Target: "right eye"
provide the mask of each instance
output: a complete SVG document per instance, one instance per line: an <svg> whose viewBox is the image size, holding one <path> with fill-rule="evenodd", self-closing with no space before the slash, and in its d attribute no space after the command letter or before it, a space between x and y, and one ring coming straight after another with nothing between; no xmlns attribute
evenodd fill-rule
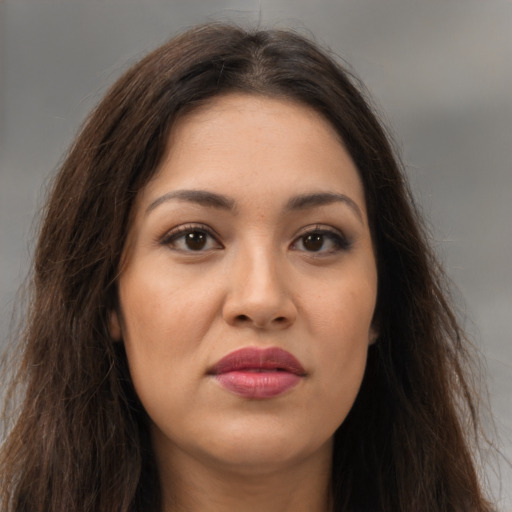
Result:
<svg viewBox="0 0 512 512"><path fill-rule="evenodd" d="M172 230L165 235L161 242L162 244L167 246L174 250L185 252L201 252L223 248L222 246L208 228L201 226L186 225L188 226L180 226Z"/></svg>

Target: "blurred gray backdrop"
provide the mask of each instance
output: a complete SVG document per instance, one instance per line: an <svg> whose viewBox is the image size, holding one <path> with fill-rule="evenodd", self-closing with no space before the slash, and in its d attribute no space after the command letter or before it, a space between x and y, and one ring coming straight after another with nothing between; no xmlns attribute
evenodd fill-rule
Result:
<svg viewBox="0 0 512 512"><path fill-rule="evenodd" d="M229 0L0 0L0 346L6 344L15 295L26 273L34 242L35 220L43 202L43 189L88 112L98 101L109 85L133 62L177 32L196 23L212 20L230 20L244 24L295 28L314 36L349 62L369 88L386 122L392 127L419 203L432 226L436 248L456 286L455 294L470 334L486 355L488 381L503 452L512 459L512 338L509 325L512 309L512 0ZM512 470L502 463L501 478L489 473L501 510L512 510Z"/></svg>

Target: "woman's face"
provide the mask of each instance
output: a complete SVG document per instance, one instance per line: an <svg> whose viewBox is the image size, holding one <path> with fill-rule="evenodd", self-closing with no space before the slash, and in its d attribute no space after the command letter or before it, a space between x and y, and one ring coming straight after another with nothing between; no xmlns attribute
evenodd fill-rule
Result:
<svg viewBox="0 0 512 512"><path fill-rule="evenodd" d="M112 336L124 342L134 387L151 420L152 437L158 460L191 458L206 464L252 471L273 469L316 457L330 459L333 434L346 417L358 393L366 363L368 345L376 338L372 323L377 291L377 274L362 185L356 168L331 125L315 111L296 102L232 93L218 98L180 119L173 129L167 152L154 178L137 198L119 281L120 310L111 317Z"/></svg>

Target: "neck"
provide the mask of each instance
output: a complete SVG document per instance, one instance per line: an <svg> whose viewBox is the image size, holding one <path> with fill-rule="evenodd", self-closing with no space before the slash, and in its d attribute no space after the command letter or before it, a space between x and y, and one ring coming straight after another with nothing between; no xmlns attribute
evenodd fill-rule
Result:
<svg viewBox="0 0 512 512"><path fill-rule="evenodd" d="M192 457L178 450L173 450L172 457L165 457L162 453L157 457L162 491L162 512L197 512L207 510L211 512L229 511L260 512L326 512L331 510L331 460L332 446L330 442L321 451L298 462L294 461L277 467L249 467L238 468L212 461L207 461Z"/></svg>

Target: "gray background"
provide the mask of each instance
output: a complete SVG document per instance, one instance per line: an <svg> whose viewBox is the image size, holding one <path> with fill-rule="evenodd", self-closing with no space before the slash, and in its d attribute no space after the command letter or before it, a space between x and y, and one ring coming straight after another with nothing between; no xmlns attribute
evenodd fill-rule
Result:
<svg viewBox="0 0 512 512"><path fill-rule="evenodd" d="M456 297L471 336L486 355L487 377L503 452L512 459L512 342L509 328L512 306L512 0L299 0L231 0L190 1L136 0L0 0L0 341L5 344L16 292L26 272L34 236L34 220L43 202L43 186L56 167L88 111L127 66L181 29L206 20L232 20L242 23L292 27L308 31L349 61L368 86L385 118L393 128L418 200L431 224L437 249L456 285ZM501 510L512 510L512 471L502 462L500 479L488 470Z"/></svg>

